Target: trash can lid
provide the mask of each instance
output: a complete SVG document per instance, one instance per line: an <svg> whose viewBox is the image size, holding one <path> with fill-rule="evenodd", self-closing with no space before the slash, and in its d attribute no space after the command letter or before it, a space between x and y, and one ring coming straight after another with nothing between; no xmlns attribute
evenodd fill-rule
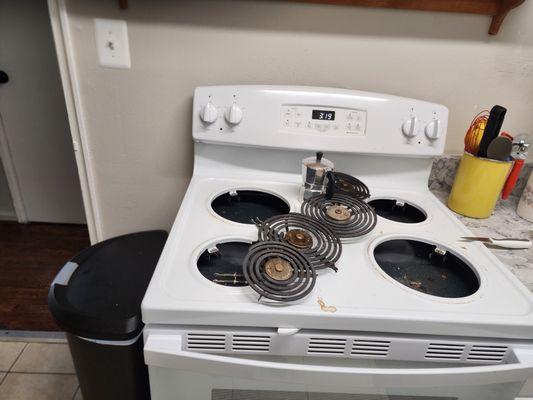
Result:
<svg viewBox="0 0 533 400"><path fill-rule="evenodd" d="M167 238L166 231L147 231L115 237L99 243L84 250L65 264L52 283L48 298L49 307L59 326L66 331L75 335L87 338L105 340L126 340L136 337L142 330L141 303Z"/></svg>

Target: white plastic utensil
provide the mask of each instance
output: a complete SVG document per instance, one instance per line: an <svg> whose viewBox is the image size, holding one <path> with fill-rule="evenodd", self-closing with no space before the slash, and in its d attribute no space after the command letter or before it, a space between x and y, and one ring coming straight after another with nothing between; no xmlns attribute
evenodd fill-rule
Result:
<svg viewBox="0 0 533 400"><path fill-rule="evenodd" d="M527 239L510 238L500 239L496 239L488 237L462 237L463 240L470 241L478 241L486 244L490 244L501 248L512 249L527 249L532 246L532 242Z"/></svg>

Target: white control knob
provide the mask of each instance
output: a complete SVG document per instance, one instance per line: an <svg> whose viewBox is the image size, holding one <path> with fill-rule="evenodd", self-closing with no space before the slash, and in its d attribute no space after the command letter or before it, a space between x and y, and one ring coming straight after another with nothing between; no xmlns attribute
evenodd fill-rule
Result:
<svg viewBox="0 0 533 400"><path fill-rule="evenodd" d="M235 103L233 103L229 109L227 111L225 117L228 123L235 125L239 124L241 121L243 117L243 112L241 108Z"/></svg>
<svg viewBox="0 0 533 400"><path fill-rule="evenodd" d="M208 102L202 109L200 113L200 117L203 122L207 124L211 124L217 120L218 116L218 110L215 105L212 104L214 103Z"/></svg>
<svg viewBox="0 0 533 400"><path fill-rule="evenodd" d="M417 118L413 116L407 120L402 124L402 131L404 135L405 136L409 138L415 137L417 135L418 127L418 122Z"/></svg>
<svg viewBox="0 0 533 400"><path fill-rule="evenodd" d="M441 133L441 124L440 119L434 119L426 126L425 131L425 135L426 135L428 139L433 141L438 139L440 137Z"/></svg>

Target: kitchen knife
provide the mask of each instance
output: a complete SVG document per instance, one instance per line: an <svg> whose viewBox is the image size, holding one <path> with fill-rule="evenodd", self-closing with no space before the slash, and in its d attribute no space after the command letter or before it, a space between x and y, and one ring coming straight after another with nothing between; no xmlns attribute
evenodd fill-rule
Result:
<svg viewBox="0 0 533 400"><path fill-rule="evenodd" d="M491 110L485 129L482 136L477 155L479 157L487 157L487 150L491 142L499 135L505 116L507 109L499 105L495 105Z"/></svg>
<svg viewBox="0 0 533 400"><path fill-rule="evenodd" d="M477 241L499 247L509 249L528 249L532 247L532 243L529 239L513 238L506 238L498 239L487 237L461 237L465 241Z"/></svg>

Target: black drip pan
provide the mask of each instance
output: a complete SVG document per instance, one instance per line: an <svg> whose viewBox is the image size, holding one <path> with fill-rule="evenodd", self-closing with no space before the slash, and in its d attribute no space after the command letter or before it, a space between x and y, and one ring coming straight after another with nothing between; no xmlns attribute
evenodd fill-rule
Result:
<svg viewBox="0 0 533 400"><path fill-rule="evenodd" d="M243 273L243 261L248 251L251 243L233 241L231 242L219 243L205 250L200 256L197 262L197 266L200 273L206 278L215 283L226 286L247 286Z"/></svg>
<svg viewBox="0 0 533 400"><path fill-rule="evenodd" d="M373 207L377 214L383 218L402 223L419 223L424 221L428 218L425 213L417 207L407 202L395 199L375 199L368 202L369 205Z"/></svg>
<svg viewBox="0 0 533 400"><path fill-rule="evenodd" d="M264 192L252 190L235 190L220 195L213 200L211 205L213 210L219 215L224 218L236 222L250 224L256 219L263 221L275 215L284 214L288 213L290 209L289 205L282 199L274 195Z"/></svg>
<svg viewBox="0 0 533 400"><path fill-rule="evenodd" d="M393 239L379 244L374 250L374 258L383 271L400 283L414 290L430 295L446 298L460 298L474 294L480 287L478 277L469 265L450 251L443 250L436 245L417 240L401 239Z"/></svg>

